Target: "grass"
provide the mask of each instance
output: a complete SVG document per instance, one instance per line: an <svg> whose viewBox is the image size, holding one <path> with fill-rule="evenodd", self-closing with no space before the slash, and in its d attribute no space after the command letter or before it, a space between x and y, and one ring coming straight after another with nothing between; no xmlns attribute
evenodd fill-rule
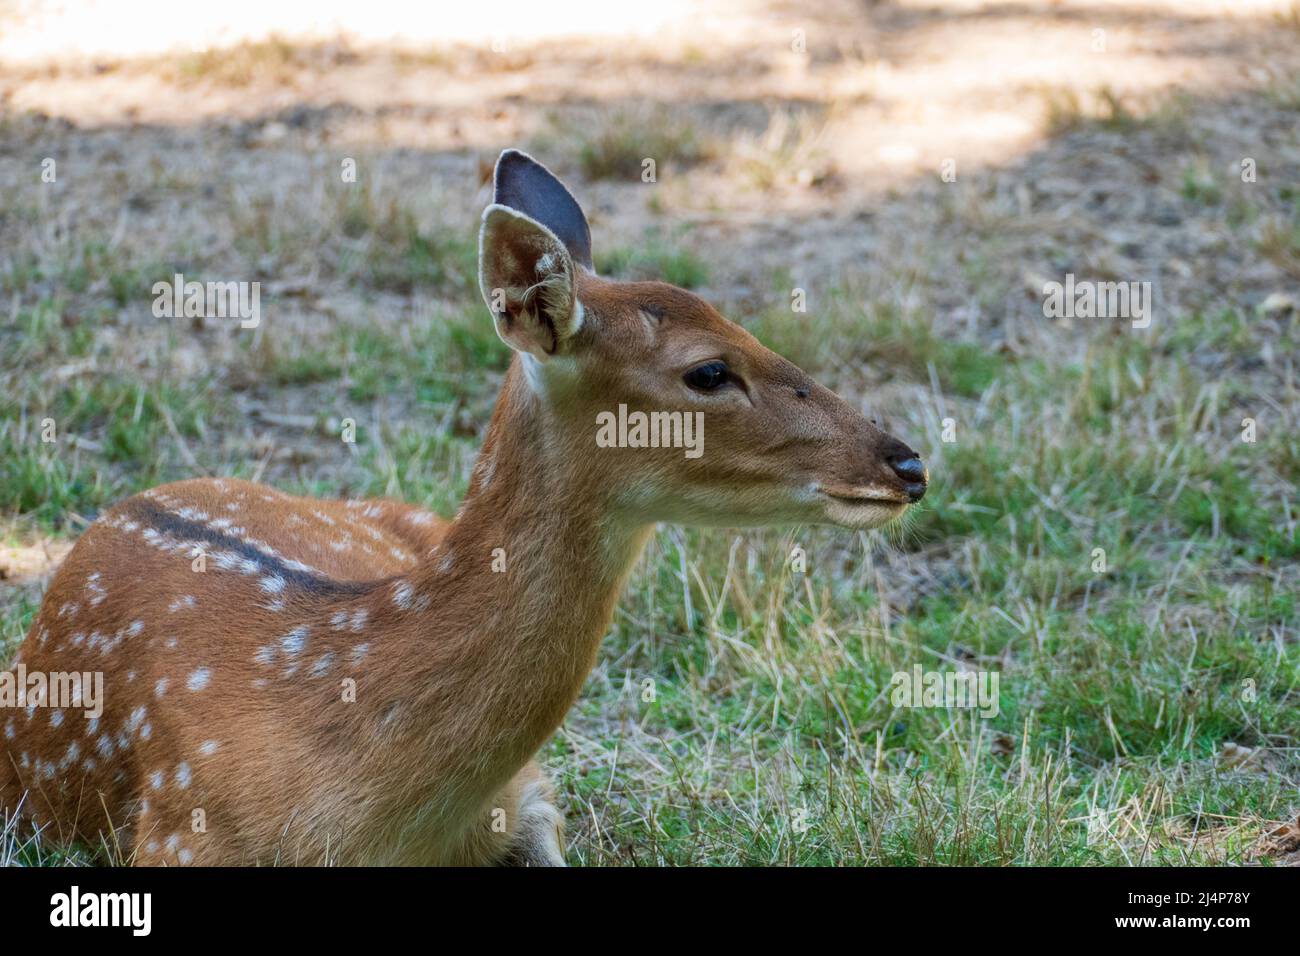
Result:
<svg viewBox="0 0 1300 956"><path fill-rule="evenodd" d="M788 185L819 186L833 179L835 173L834 164L825 155L821 143L825 127L825 117L814 113L795 113L785 110L775 110L769 114L766 128L760 133L740 137L728 152L729 174L761 191Z"/></svg>
<svg viewBox="0 0 1300 956"><path fill-rule="evenodd" d="M628 281L655 279L667 282L689 289L694 289L707 284L709 277L709 266L697 255L688 249L675 247L659 235L650 235L636 247L617 247L596 253L594 259L597 272L608 277Z"/></svg>
<svg viewBox="0 0 1300 956"><path fill-rule="evenodd" d="M276 37L265 41L239 44L227 49L206 50L182 58L175 67L181 81L187 83L207 82L217 86L240 88L257 83L287 83L292 81L304 63L304 53L294 45Z"/></svg>
<svg viewBox="0 0 1300 956"><path fill-rule="evenodd" d="M336 212L339 236L350 243L338 259L346 277L360 279L381 290L407 294L419 287L453 285L473 276L476 266L477 246L472 240L445 228L423 227L412 210L395 197L384 201L376 199L375 191L367 185L338 186ZM358 244L360 254L351 254Z"/></svg>
<svg viewBox="0 0 1300 956"><path fill-rule="evenodd" d="M1043 90L1041 94L1045 113L1044 120L1047 130L1054 135L1066 133L1088 126L1095 125L1103 129L1114 131L1122 131L1132 128L1138 119L1122 95L1109 86L1103 85L1090 91L1082 93L1075 89L1066 87L1053 87Z"/></svg>
<svg viewBox="0 0 1300 956"><path fill-rule="evenodd" d="M593 120L577 123L558 116L552 120L551 128L539 137L535 148L539 154L555 154L561 147L573 152L583 175L589 179L615 179L640 182L647 169L646 160L652 160L656 180L671 170L687 168L712 159L719 148L689 117L663 106L649 106L603 110Z"/></svg>
<svg viewBox="0 0 1300 956"><path fill-rule="evenodd" d="M1183 171L1183 195L1187 200L1215 206L1222 201L1222 189L1213 174L1204 164L1204 162L1190 164Z"/></svg>

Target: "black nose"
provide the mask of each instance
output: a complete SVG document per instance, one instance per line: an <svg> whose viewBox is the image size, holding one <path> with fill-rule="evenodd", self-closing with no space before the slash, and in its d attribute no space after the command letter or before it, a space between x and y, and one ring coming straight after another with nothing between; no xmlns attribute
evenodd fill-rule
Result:
<svg viewBox="0 0 1300 956"><path fill-rule="evenodd" d="M892 469L905 483L905 491L910 501L917 502L925 495L927 480L926 470L919 456L914 451L909 453L892 455L886 460Z"/></svg>

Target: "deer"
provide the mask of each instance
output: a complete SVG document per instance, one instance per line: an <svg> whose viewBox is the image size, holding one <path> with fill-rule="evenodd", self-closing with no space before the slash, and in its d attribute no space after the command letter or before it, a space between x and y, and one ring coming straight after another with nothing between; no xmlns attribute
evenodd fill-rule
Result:
<svg viewBox="0 0 1300 956"><path fill-rule="evenodd" d="M102 673L102 712L39 701L0 710L0 804L9 818L50 839L119 848L119 861L133 865L565 865L563 815L536 755L578 698L632 568L658 523L732 528L816 523L863 531L895 521L925 494L930 475L916 452L691 292L658 281L616 281L595 274L588 220L566 185L525 152L502 152L479 229L479 284L497 333L513 352L462 503L450 522L414 505L388 500L326 500L292 496L263 484L221 477L191 478L145 490L109 507L87 527L51 580L10 673ZM596 445L597 420L620 406L645 413L699 414L708 439L695 457L668 443Z"/></svg>

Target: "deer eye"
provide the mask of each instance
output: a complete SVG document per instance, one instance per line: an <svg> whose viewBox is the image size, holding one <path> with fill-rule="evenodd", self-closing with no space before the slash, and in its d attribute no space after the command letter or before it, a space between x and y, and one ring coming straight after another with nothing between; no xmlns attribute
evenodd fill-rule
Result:
<svg viewBox="0 0 1300 956"><path fill-rule="evenodd" d="M684 380L690 387L703 391L710 391L715 390L728 382L731 377L727 365L721 361L711 361L690 370L684 376Z"/></svg>

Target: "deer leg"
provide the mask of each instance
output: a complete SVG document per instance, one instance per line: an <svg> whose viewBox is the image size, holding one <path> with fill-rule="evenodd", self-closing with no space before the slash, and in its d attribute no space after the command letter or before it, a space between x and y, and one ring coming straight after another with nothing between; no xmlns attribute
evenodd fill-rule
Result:
<svg viewBox="0 0 1300 956"><path fill-rule="evenodd" d="M511 782L510 789L514 791L516 807L508 847L498 865L509 866L565 866L562 815L556 806L553 785L536 763L529 763Z"/></svg>
<svg viewBox="0 0 1300 956"><path fill-rule="evenodd" d="M555 805L553 788L536 763L530 762L498 793L473 826L465 835L459 848L447 862L457 865L538 866L564 866L562 817Z"/></svg>
<svg viewBox="0 0 1300 956"><path fill-rule="evenodd" d="M521 806L520 826L510 850L502 865L515 866L566 866L564 849L562 817L555 805L546 798L539 797L535 800Z"/></svg>

